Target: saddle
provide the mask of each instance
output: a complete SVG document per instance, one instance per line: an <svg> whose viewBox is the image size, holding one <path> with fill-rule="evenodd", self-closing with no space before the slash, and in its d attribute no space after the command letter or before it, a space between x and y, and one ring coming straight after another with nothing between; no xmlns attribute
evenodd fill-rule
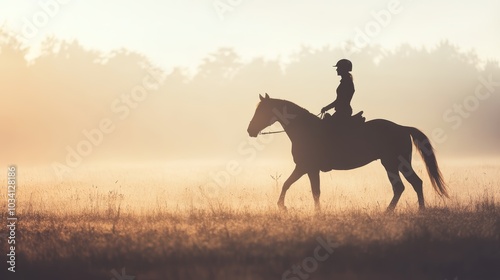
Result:
<svg viewBox="0 0 500 280"><path fill-rule="evenodd" d="M345 132L354 130L360 127L364 124L366 119L362 116L363 112L362 110L356 114L350 117L346 118L335 117L335 115L325 114L323 121L328 130L332 130L336 132Z"/></svg>
<svg viewBox="0 0 500 280"><path fill-rule="evenodd" d="M350 120L353 126L357 126L361 125L365 123L366 118L362 116L363 112L364 111L361 111L351 117Z"/></svg>

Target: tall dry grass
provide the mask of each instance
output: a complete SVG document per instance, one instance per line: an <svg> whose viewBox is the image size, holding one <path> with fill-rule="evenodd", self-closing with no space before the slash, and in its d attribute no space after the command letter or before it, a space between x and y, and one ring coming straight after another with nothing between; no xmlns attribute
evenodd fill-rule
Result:
<svg viewBox="0 0 500 280"><path fill-rule="evenodd" d="M278 167L271 165L245 171L223 188L209 193L210 173L220 170L217 166L183 170L176 165L105 169L84 167L63 182L54 181L40 169L19 169L18 204L19 227L18 268L20 279L113 279L112 270L121 271L122 267L137 279L282 279L283 273L312 255L319 238L335 240L340 246L309 275L307 279L455 279L498 279L500 272L496 267L500 260L500 208L498 204L500 169L493 163L475 164L449 163L443 165L443 172L450 187L451 199L443 200L433 193L427 178L423 176L428 210L422 213L417 210L416 196L409 184L395 213L387 214L383 211L391 198L390 186L381 169L376 164L354 171L322 174L322 213L314 214L312 198L307 179L303 179L290 189L286 202L290 209L287 213L277 212L275 182L269 174L285 173L289 166ZM297 275L290 275L286 279L302 279ZM422 167L417 165L418 174L423 174ZM0 248L7 248L3 238ZM1 197L7 195L2 188ZM4 198L1 207L6 208Z"/></svg>

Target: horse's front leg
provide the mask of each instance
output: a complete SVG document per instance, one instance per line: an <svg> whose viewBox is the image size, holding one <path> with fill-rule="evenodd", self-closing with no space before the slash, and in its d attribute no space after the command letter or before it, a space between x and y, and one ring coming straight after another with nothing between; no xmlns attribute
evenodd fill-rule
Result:
<svg viewBox="0 0 500 280"><path fill-rule="evenodd" d="M296 166L292 173L289 177L284 183L282 189L278 202L278 207L282 210L286 210L285 201L285 196L287 191L293 183L294 183L299 179L305 174L304 170L298 166Z"/></svg>
<svg viewBox="0 0 500 280"><path fill-rule="evenodd" d="M320 179L319 170L315 170L313 171L309 171L308 174L310 180L312 192L314 200L315 205L315 209L318 213L321 209L320 208Z"/></svg>

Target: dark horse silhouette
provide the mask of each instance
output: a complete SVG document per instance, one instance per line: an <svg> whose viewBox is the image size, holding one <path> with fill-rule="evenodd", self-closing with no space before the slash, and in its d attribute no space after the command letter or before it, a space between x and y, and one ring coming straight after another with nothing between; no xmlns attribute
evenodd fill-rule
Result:
<svg viewBox="0 0 500 280"><path fill-rule="evenodd" d="M379 158L386 171L392 186L394 195L387 209L389 211L394 210L403 191L404 187L399 173L401 172L417 193L419 207L422 211L425 207L421 180L411 166L412 148L411 137L418 151L423 158L434 189L441 196L448 196L445 184L439 169L433 149L427 137L420 131L413 127L405 127L383 119L372 120L359 125L355 128L342 129L340 133L336 133L331 124L310 113L305 109L289 101L270 98L266 92L265 98L259 95L261 100L250 123L247 131L251 137L257 137L260 132L277 121L281 124L292 143L292 154L296 166L292 173L284 183L278 202L278 207L286 211L285 202L285 195L290 186L305 174L309 175L316 210L320 210L320 171L341 170L348 170L363 166Z"/></svg>

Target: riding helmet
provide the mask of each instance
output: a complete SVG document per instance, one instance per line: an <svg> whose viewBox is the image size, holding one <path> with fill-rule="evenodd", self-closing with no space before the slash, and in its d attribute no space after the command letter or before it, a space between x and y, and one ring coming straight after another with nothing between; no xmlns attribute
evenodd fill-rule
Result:
<svg viewBox="0 0 500 280"><path fill-rule="evenodd" d="M352 65L351 61L350 61L346 59L342 59L337 62L337 64L333 67L336 67L344 69L348 71L352 71Z"/></svg>

